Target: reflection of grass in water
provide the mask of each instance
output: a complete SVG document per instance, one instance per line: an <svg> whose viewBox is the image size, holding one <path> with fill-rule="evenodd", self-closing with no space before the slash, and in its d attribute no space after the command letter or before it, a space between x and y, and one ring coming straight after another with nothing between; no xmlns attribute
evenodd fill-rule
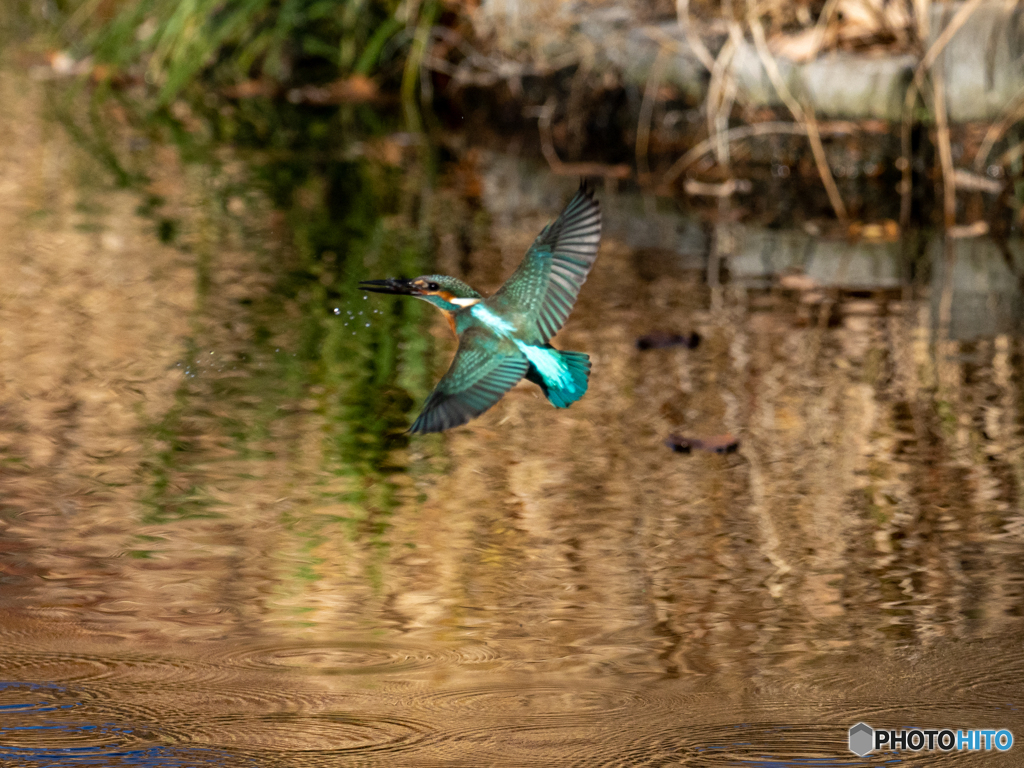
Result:
<svg viewBox="0 0 1024 768"><path fill-rule="evenodd" d="M327 531L341 526L350 539L364 542L376 552L369 565L374 582L385 551L389 520L399 503L393 475L406 469L395 464L394 450L407 440L397 433L409 424L409 412L425 393L431 349L424 327L424 307L416 301L370 301L356 286L360 277L422 274L426 268L421 236L381 215L382 196L389 196L393 181L368 164L352 167L337 166L315 183L329 202L352 201L345 217L331 216L331 207L293 207L291 221L302 262L317 279L302 282L309 307L301 347L315 364L313 377L322 390L320 401L325 424L322 461L323 471L315 491L322 503L348 510L344 515L330 514L288 521L294 532L302 531L318 544Z"/></svg>
<svg viewBox="0 0 1024 768"><path fill-rule="evenodd" d="M234 471L233 480L254 481L242 462L271 461L284 446L274 445L275 422L305 409L301 402L317 401L323 430L317 481L299 495L312 494L331 515L298 504L282 522L301 545L303 563L294 575L305 582L318 574L317 546L341 532L371 553L371 579L378 580L392 513L401 501L397 476L407 470L395 457L413 409L428 393L431 345L423 306L414 301L366 301L356 285L360 278L425 273L429 221L414 228L404 212L418 208L407 181L419 174L369 159L348 149L398 124L398 115L378 114L367 107L317 108L260 98L225 103L189 89L181 92L188 109L165 109L155 102L132 103L124 94L102 89L84 103L81 91L56 104L72 137L107 169L115 182L139 189L139 213L153 219L157 236L195 254L197 303L192 340L182 359L187 367L217 347L223 312L246 314L243 324L253 330L234 360L241 372L221 376L208 367L194 366L177 391L175 403L150 429L148 458L142 468L146 485L144 522L156 524L229 512L212 489ZM219 284L216 230L224 226L232 199L252 198L254 186L284 215L292 245L282 251L256 253L252 270L271 273L269 290L230 307L214 293ZM210 183L201 188L201 209L182 221L165 211L170 203L149 187L148 152L129 150L126 133L175 144L183 161L205 165ZM243 180L221 172L223 143L231 144L248 165ZM368 65L367 49L349 46L338 61L357 69ZM103 97L115 96L121 125L103 113ZM391 34L367 29L366 46L383 45ZM210 459L211 444L229 450L233 464ZM190 238L200 218L201 235Z"/></svg>
<svg viewBox="0 0 1024 768"><path fill-rule="evenodd" d="M148 181L146 175L138 169L131 168L115 149L115 140L111 137L103 106L114 93L107 84L101 84L90 94L83 111L81 100L84 84L80 83L62 92L54 92L57 96L52 105L54 115L75 142L102 166L111 176L117 185L124 187L141 186Z"/></svg>
<svg viewBox="0 0 1024 768"><path fill-rule="evenodd" d="M190 480L180 481L192 474L180 471L188 462L181 457L199 452L193 443L196 435L186 427L185 415L190 406L190 383L187 376L175 394L175 403L162 419L150 427L148 436L150 457L142 462L141 471L149 477L144 481L145 491L141 502L147 510L141 521L146 524L165 523L174 520L215 517L217 513L211 507L211 499L203 491L201 484ZM190 344L189 359L194 359L197 351L194 344Z"/></svg>
<svg viewBox="0 0 1024 768"><path fill-rule="evenodd" d="M191 466L204 455L195 442L197 425L209 420L198 412L216 410L214 432L230 444L236 459L256 460L273 458L272 423L290 412L286 407L316 390L326 424L322 453L321 498L350 507L352 515L328 521L343 525L351 537L380 542L396 502L389 474L403 469L394 465L393 450L404 438L394 436L408 424L410 408L425 394L431 344L423 333L424 310L417 302L394 302L393 308L374 310L355 285L370 263L384 274L416 274L424 272L419 236L403 227L384 223L381 210L353 178L365 172L355 163L337 175L347 181L344 197L360 200L346 214L323 206L293 207L288 216L296 244L296 262L280 274L274 290L249 306L254 333L242 364L244 375L220 376L197 364L191 367L177 394L175 405L152 430L157 449L147 469L150 474L147 523L214 515L212 498L203 489L202 473ZM215 317L197 317L197 339L184 357L186 361L204 360L202 351L216 345L203 339L202 328L216 322ZM293 530L305 529L313 536L324 520L308 528L297 522ZM331 479L346 478L345 490L338 490ZM291 340L288 348L279 348L283 336ZM345 264L339 266L337 253L346 253ZM201 315L214 311L206 300Z"/></svg>

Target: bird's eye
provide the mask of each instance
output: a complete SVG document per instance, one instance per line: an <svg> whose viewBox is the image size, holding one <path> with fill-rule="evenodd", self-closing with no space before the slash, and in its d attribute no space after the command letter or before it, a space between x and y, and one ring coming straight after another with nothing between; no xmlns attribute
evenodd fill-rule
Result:
<svg viewBox="0 0 1024 768"><path fill-rule="evenodd" d="M435 282L428 282L427 287L430 291L435 291L439 290L439 284Z"/></svg>

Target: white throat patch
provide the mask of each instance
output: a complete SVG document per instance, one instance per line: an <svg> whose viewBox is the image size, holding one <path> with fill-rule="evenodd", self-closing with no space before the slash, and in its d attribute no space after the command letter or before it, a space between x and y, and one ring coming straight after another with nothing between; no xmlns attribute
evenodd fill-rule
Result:
<svg viewBox="0 0 1024 768"><path fill-rule="evenodd" d="M450 303L463 307L469 307L478 303L482 300L478 298L454 298L450 300Z"/></svg>

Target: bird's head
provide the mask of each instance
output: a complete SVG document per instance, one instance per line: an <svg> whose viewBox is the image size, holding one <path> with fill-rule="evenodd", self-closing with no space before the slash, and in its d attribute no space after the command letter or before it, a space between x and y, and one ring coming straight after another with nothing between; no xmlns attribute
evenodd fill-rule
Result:
<svg viewBox="0 0 1024 768"><path fill-rule="evenodd" d="M381 280L369 280L360 282L359 287L364 290L381 293L412 296L423 299L448 312L453 312L477 302L482 298L480 294L465 283L453 277L442 275L425 275L413 279L399 278L389 278Z"/></svg>

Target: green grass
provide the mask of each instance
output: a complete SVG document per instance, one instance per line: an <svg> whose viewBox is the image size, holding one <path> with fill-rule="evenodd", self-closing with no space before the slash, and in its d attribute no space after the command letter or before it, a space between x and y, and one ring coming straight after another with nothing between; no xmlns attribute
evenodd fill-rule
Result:
<svg viewBox="0 0 1024 768"><path fill-rule="evenodd" d="M395 15L403 6L395 0L232 0L147 0L122 4L119 11L105 23L88 22L97 0L83 0L70 15L65 28L69 36L75 35L113 77L141 77L155 89L159 103L168 104L195 83L217 87L252 79L265 79L282 84L324 83L355 74L372 76L392 65L396 72L402 72L407 45L406 22ZM416 29L416 18L409 27Z"/></svg>

